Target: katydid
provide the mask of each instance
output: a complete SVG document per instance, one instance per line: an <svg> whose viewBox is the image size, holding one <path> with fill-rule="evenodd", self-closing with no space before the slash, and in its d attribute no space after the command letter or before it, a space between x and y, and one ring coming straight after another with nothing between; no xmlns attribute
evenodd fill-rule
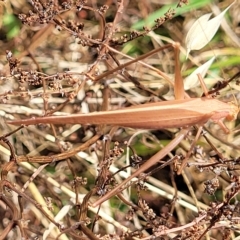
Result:
<svg viewBox="0 0 240 240"><path fill-rule="evenodd" d="M237 117L238 111L238 107L232 103L225 103L219 100L208 97L207 94L206 88L200 76L199 77L200 82L207 97L197 98L188 98L184 99L184 92L183 85L180 73L179 61L176 61L175 88L175 92L176 100L139 105L117 110L99 112L95 112L87 114L77 114L66 116L49 116L20 120L9 121L6 123L17 125L26 125L43 123L60 124L96 124L101 125L103 124L134 128L157 129L161 129L177 127L183 127L179 134L163 149L157 153L146 162L136 171L124 181L93 204L93 206L97 206L103 202L124 189L131 179L138 176L149 168L171 151L180 143L187 134L189 130L188 127L195 125L202 125L209 120L220 123L220 125L227 133L227 129L220 121L224 119L231 120ZM175 57L177 60L179 52L178 49L178 44L173 44L175 51Z"/></svg>
<svg viewBox="0 0 240 240"><path fill-rule="evenodd" d="M203 124L210 120L217 121L225 118L232 121L238 112L238 108L232 103L225 103L216 99L204 97L205 98L192 98L180 100L175 100L152 103L144 104L143 105L130 107L118 110L98 112L95 112L87 114L74 114L67 116L50 116L20 120L8 121L9 124L19 125L23 124L26 125L43 123L58 124L100 124L116 125L125 127L149 129L161 129L177 127L186 127L198 124Z"/></svg>

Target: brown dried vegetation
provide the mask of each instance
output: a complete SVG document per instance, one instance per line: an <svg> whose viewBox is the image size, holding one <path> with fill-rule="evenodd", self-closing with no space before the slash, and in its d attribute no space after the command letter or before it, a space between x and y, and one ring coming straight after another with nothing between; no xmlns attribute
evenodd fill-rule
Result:
<svg viewBox="0 0 240 240"><path fill-rule="evenodd" d="M149 171L130 181L119 194L94 209L91 205L130 175L129 169L137 169L177 134L180 129L170 129L162 131L143 131L106 126L82 125L78 124L22 126L18 128L6 124L5 120L53 115L58 116L66 114L89 112L120 108L152 101L158 101L172 98L172 86L151 67L156 67L171 75L174 71L173 51L167 48L152 55L145 55L162 44L177 41L183 44L185 21L194 17L190 11L175 17L175 10L186 7L187 1L181 1L157 18L151 27L144 26L142 30L129 30L134 23L143 19L162 6L161 1L121 1L51 0L13 1L1 1L0 14L9 13L18 16L20 29L14 38L0 38L1 53L0 58L1 65L0 106L2 135L0 149L1 153L0 168L1 172L0 189L0 239L74 239L201 239L232 239L239 234L240 209L238 193L240 189L239 164L239 139L236 134L238 130L236 120L229 128L237 127L226 138L214 123L207 124L204 132L191 153L188 163L181 175L176 175L183 158L191 147L196 129L194 125L184 141ZM228 83L238 79L239 66L228 66L224 71L225 76L235 76L229 81L218 82L209 93L219 95L226 101L230 101L232 94L238 99L237 84L229 90ZM239 35L238 23L237 4L231 12L234 32ZM229 39L215 45L221 55L221 49L229 49L238 43L232 43ZM192 68L193 64L189 59L182 68ZM200 89L190 89L189 93L195 96ZM222 1L219 7L227 7L230 1ZM200 54L202 58L209 53L206 50ZM209 11L207 6L199 14ZM200 65L200 58L192 56ZM7 35L7 28L1 31ZM223 30L222 36L228 38ZM127 64L133 59L132 64ZM154 31L160 35L154 35Z"/></svg>

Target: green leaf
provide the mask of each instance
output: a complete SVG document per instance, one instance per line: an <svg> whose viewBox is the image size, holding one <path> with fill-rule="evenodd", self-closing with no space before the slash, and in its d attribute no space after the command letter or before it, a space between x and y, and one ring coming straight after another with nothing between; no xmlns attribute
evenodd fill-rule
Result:
<svg viewBox="0 0 240 240"><path fill-rule="evenodd" d="M155 22L153 21L162 16L170 9L175 9L176 13L175 16L177 16L185 13L191 11L198 9L212 2L212 0L200 0L202 1L196 0L191 0L193 1L189 1L189 4L180 8L176 8L177 4L173 4L165 6L164 6L158 10L151 14L144 20L142 20L133 25L132 28L138 30L143 29L144 26L151 27L155 26Z"/></svg>
<svg viewBox="0 0 240 240"><path fill-rule="evenodd" d="M3 28L4 26L6 33L7 31L7 38L10 39L11 39L18 35L18 34L20 30L20 22L17 17L14 16L16 15L10 14L5 14L3 17Z"/></svg>

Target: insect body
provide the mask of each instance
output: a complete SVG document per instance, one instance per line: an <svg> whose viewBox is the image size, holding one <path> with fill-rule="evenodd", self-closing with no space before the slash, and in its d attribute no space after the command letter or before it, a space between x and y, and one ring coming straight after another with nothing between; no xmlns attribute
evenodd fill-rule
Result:
<svg viewBox="0 0 240 240"><path fill-rule="evenodd" d="M118 110L99 112L95 112L87 114L74 114L67 116L50 116L35 118L20 120L9 121L8 123L16 125L22 124L26 125L43 123L60 124L101 124L116 125L125 127L149 129L160 129L178 127L185 127L197 124L203 124L210 120L217 121L226 118L227 120L231 120L235 118L238 111L237 107L231 103L225 103L216 99L206 98L188 98L190 99L174 100L164 102L150 103L126 108Z"/></svg>

